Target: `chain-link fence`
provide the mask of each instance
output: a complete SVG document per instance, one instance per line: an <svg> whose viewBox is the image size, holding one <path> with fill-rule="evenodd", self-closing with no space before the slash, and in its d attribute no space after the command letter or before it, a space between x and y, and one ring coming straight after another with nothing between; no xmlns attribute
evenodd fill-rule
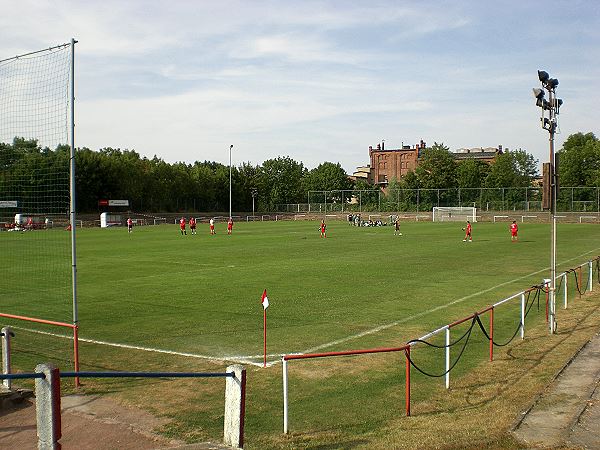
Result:
<svg viewBox="0 0 600 450"><path fill-rule="evenodd" d="M428 189L358 190L308 191L307 203L287 204L277 204L273 212L294 213L346 213L376 211L405 211L410 212L431 211L433 207L450 207L462 206L475 207L480 211L542 211L542 189L538 187L508 187L504 188L472 188ZM600 212L600 187L561 187L557 201L557 210L567 212Z"/></svg>

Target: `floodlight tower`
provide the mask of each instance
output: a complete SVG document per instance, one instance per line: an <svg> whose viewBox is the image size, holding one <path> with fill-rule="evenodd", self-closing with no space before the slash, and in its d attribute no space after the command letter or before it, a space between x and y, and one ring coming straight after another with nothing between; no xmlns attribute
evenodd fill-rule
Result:
<svg viewBox="0 0 600 450"><path fill-rule="evenodd" d="M543 88L534 88L533 93L536 100L536 106L541 108L541 119L542 128L549 132L549 163L544 164L543 208L551 211L551 259L550 276L549 297L549 330L552 335L556 330L556 304L555 300L556 296L556 212L557 184L556 161L554 147L554 137L558 124L557 117L563 101L556 97L556 88L559 84L558 79L551 78L547 72L538 70L538 78ZM545 99L545 91L548 91L548 100Z"/></svg>

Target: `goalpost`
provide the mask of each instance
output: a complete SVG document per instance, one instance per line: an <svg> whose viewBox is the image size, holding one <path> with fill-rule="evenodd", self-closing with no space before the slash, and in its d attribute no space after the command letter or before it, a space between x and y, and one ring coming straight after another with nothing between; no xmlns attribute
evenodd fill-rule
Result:
<svg viewBox="0 0 600 450"><path fill-rule="evenodd" d="M67 43L5 59L0 59L0 222L5 223L0 233L0 245L3 249L0 261L0 312L14 320L47 325L65 324L70 315L74 334L74 370L79 371L77 333L78 323L76 261L75 172L74 120L74 52L76 40ZM30 317L32 312L44 318Z"/></svg>
<svg viewBox="0 0 600 450"><path fill-rule="evenodd" d="M476 214L476 207L433 207L433 222L450 221L467 221L476 222L477 215Z"/></svg>

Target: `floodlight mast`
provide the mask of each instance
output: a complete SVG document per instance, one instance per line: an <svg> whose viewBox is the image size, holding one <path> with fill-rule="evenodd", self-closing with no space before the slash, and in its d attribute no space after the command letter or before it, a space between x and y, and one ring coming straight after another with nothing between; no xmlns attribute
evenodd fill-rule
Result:
<svg viewBox="0 0 600 450"><path fill-rule="evenodd" d="M555 161L554 139L557 126L557 116L563 101L556 98L556 88L559 83L557 79L550 78L549 74L544 71L538 70L538 77L543 89L534 88L533 93L536 100L536 106L541 108L541 119L542 128L549 132L549 147L550 189L546 192L550 192L549 207L551 214L551 257L549 295L549 330L551 334L556 333L556 224L557 177ZM545 93L545 89L548 93L548 100L544 99ZM549 112L546 118L546 111Z"/></svg>

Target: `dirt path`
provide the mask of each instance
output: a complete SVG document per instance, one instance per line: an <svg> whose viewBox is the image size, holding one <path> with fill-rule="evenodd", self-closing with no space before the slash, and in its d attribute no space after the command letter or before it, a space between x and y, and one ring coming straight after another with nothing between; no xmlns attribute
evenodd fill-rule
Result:
<svg viewBox="0 0 600 450"><path fill-rule="evenodd" d="M531 447L554 448L568 446L589 449L600 449L600 333L589 341L564 369L544 394L538 399L513 431L516 438Z"/></svg>
<svg viewBox="0 0 600 450"><path fill-rule="evenodd" d="M63 449L104 449L141 450L161 448L171 448L181 446L182 442L169 440L154 434L153 430L166 422L136 408L126 408L108 399L91 396L68 396L62 398L62 434L61 443ZM2 412L0 416L0 448L37 449L35 406L29 399L22 407Z"/></svg>

